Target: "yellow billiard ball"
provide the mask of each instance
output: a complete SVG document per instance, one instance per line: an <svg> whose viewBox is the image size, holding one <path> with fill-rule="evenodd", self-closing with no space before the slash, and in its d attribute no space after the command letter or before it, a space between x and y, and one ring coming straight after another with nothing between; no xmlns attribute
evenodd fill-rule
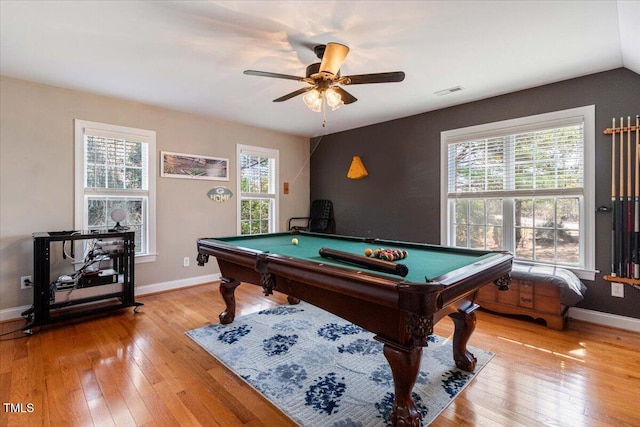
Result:
<svg viewBox="0 0 640 427"><path fill-rule="evenodd" d="M291 241L291 242L293 245L297 245L298 244L298 240L297 238L293 238Z"/></svg>

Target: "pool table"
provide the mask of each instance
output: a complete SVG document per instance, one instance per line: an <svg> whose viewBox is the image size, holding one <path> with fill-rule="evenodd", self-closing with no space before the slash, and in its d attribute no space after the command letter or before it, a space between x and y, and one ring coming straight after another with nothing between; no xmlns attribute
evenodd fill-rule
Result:
<svg viewBox="0 0 640 427"><path fill-rule="evenodd" d="M423 350L436 322L448 315L454 321L453 357L457 366L465 371L474 371L476 358L465 348L476 324L474 311L478 306L474 302L477 289L493 281L500 289L508 289L512 262L510 253L455 248L424 244L295 231L281 233L220 238L202 238L197 240L199 266L203 266L211 255L216 258L221 272L220 293L227 307L218 317L223 324L233 322L235 315L235 288L242 282L260 285L267 296L275 290L286 294L290 303L306 301L375 333L375 339L383 343L383 352L390 366L394 380L395 397L392 421L395 426L419 426L421 417L411 396L417 377ZM365 249L381 248L406 249L408 256L403 259L381 263L381 268L363 254ZM319 251L326 248L354 255L353 259L346 260L320 256ZM404 268L398 272L386 269L390 263ZM360 261L370 264L374 266L362 266Z"/></svg>

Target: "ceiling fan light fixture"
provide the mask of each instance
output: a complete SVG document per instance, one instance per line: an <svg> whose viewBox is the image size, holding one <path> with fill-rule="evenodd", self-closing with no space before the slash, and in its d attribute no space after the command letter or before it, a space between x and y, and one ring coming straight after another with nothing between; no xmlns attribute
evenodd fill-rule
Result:
<svg viewBox="0 0 640 427"><path fill-rule="evenodd" d="M329 88L331 89L327 89L324 93L325 98L328 106L331 107L332 111L334 111L344 105L344 103L340 94L333 89Z"/></svg>
<svg viewBox="0 0 640 427"><path fill-rule="evenodd" d="M273 102L282 102L302 94L304 104L312 111L322 113L323 117L322 126L326 126L326 114L328 106L334 111L343 105L355 103L358 99L341 87L341 85L352 85L399 82L404 81L405 73L401 71L345 76L341 76L340 69L349 51L349 47L339 43L330 42L325 45L318 45L314 47L314 52L321 62L312 64L306 67L305 77L301 77L285 74L253 70L245 70L244 74L249 75L294 80L312 85L312 86L299 89L273 100Z"/></svg>
<svg viewBox="0 0 640 427"><path fill-rule="evenodd" d="M305 94L303 97L303 101L307 107L311 110L315 112L321 112L322 104L322 95L317 89L313 89Z"/></svg>

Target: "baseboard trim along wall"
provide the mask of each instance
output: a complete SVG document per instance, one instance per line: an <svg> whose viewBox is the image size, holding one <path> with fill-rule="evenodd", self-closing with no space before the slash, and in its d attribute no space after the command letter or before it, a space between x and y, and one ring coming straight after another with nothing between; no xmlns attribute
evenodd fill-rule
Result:
<svg viewBox="0 0 640 427"><path fill-rule="evenodd" d="M172 281L164 282L156 284L144 285L136 287L136 295L145 295L154 293L163 292L201 284L220 280L221 275L218 273L210 275L200 276Z"/></svg>
<svg viewBox="0 0 640 427"><path fill-rule="evenodd" d="M572 307L569 310L568 317L578 320L615 328L627 330L635 332L640 332L640 319L623 316L607 313Z"/></svg>
<svg viewBox="0 0 640 427"><path fill-rule="evenodd" d="M220 273L215 274L200 276L190 278L164 282L153 284L137 286L135 291L137 296L169 291L201 284L217 281L220 279ZM16 307L0 310L0 322L21 318L21 313L31 307L29 304L25 306Z"/></svg>

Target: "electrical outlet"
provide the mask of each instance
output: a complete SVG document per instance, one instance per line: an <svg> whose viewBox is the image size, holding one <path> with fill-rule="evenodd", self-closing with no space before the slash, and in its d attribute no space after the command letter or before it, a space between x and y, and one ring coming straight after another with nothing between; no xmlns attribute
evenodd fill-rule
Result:
<svg viewBox="0 0 640 427"><path fill-rule="evenodd" d="M20 283L21 289L30 289L32 286L32 277L30 276L22 276L20 279Z"/></svg>
<svg viewBox="0 0 640 427"><path fill-rule="evenodd" d="M184 257L183 262L183 267L189 267L190 263L190 258L188 257Z"/></svg>
<svg viewBox="0 0 640 427"><path fill-rule="evenodd" d="M621 283L616 282L612 282L611 285L611 295L614 297L624 298L624 285Z"/></svg>

